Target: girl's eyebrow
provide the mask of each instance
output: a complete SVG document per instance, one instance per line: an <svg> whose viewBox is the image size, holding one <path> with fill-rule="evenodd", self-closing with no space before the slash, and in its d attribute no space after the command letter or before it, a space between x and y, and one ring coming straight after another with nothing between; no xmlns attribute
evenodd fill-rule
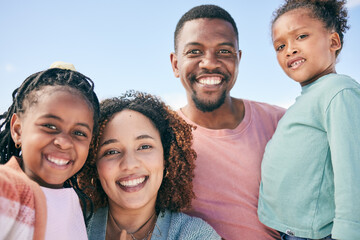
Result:
<svg viewBox="0 0 360 240"><path fill-rule="evenodd" d="M60 117L52 114L46 114L39 117L41 118L54 119L59 121L61 122L65 121ZM81 126L82 126L86 128L91 132L92 131L90 127L87 123L78 122L78 123L75 124Z"/></svg>

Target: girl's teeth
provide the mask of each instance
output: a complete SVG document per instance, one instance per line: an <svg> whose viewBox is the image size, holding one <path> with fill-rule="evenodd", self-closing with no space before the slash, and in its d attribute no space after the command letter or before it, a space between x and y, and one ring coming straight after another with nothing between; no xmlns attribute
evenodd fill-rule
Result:
<svg viewBox="0 0 360 240"><path fill-rule="evenodd" d="M145 181L145 177L141 177L143 178L133 179L134 180L121 181L120 183L122 186L131 187L138 185L143 182Z"/></svg>
<svg viewBox="0 0 360 240"><path fill-rule="evenodd" d="M305 62L305 61L303 58L302 60L294 62L292 65L291 63L291 67L295 66L301 63Z"/></svg>
<svg viewBox="0 0 360 240"><path fill-rule="evenodd" d="M59 159L51 157L48 157L48 161L49 161L57 165L58 165L62 166L67 164L70 162L67 160Z"/></svg>

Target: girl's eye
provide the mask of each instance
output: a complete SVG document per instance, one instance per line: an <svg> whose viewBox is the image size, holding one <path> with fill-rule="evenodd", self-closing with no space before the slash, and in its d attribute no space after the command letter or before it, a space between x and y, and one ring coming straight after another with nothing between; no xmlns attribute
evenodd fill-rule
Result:
<svg viewBox="0 0 360 240"><path fill-rule="evenodd" d="M146 145L141 145L139 148L139 150L143 150L150 149L153 147L150 145L144 144Z"/></svg>
<svg viewBox="0 0 360 240"><path fill-rule="evenodd" d="M277 49L274 50L278 51L281 51L285 46L286 45L281 45L275 48Z"/></svg>
<svg viewBox="0 0 360 240"><path fill-rule="evenodd" d="M43 126L49 129L53 130L57 130L56 126L51 124L44 124Z"/></svg>
<svg viewBox="0 0 360 240"><path fill-rule="evenodd" d="M308 35L304 34L300 35L297 39L300 39L298 40L306 38Z"/></svg>
<svg viewBox="0 0 360 240"><path fill-rule="evenodd" d="M87 134L81 131L76 131L73 133L77 136L87 137Z"/></svg>

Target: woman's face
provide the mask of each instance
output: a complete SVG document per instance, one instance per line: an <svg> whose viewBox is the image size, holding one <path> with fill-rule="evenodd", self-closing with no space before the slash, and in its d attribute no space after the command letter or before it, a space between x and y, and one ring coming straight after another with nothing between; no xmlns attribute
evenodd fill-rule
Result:
<svg viewBox="0 0 360 240"><path fill-rule="evenodd" d="M164 164L163 149L160 135L157 129L149 118L138 112L130 110L124 110L115 114L112 119L108 122L105 128L99 144L99 149L97 157L97 168L101 184L108 197L110 205L114 204L121 208L129 210L132 209L155 208L157 194L163 179Z"/></svg>

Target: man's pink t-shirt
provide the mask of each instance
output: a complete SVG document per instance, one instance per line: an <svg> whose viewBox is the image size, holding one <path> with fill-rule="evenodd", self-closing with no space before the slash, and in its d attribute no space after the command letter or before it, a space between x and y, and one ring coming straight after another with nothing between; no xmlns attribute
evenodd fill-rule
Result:
<svg viewBox="0 0 360 240"><path fill-rule="evenodd" d="M195 177L193 182L196 198L192 202L192 209L187 213L201 218L208 222L222 237L228 240L236 240L240 239L253 240L279 239L278 233L262 224L258 219L257 213L260 179L261 162L266 144L272 136L279 121L286 109L264 103L244 100L245 114L243 121L234 129L211 130L197 125L189 119L179 109L177 113L189 123L197 127L193 132L194 139L193 146L197 154Z"/></svg>

